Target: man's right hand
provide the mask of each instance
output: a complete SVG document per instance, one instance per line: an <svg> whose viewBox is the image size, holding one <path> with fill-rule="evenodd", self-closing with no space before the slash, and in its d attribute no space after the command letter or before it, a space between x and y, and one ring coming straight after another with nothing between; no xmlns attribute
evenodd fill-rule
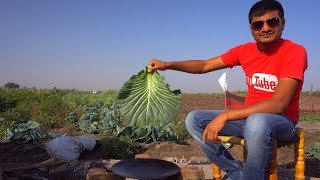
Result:
<svg viewBox="0 0 320 180"><path fill-rule="evenodd" d="M162 70L162 71L167 69L167 65L166 65L167 63L156 59L152 59L148 64L149 68L148 67L148 72L153 72L157 70Z"/></svg>

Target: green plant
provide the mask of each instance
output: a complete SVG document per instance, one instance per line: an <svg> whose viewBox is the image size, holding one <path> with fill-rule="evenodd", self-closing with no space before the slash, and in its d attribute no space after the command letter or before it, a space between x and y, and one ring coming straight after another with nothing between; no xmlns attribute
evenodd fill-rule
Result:
<svg viewBox="0 0 320 180"><path fill-rule="evenodd" d="M124 126L126 127L117 126L117 133L116 131L117 136L127 136L134 140L138 142L145 143L153 142L158 141L172 141L176 140L176 137L172 129L172 125L171 123L167 124L164 125L160 123L159 125L153 126L149 125L149 126L138 127L138 128L131 126Z"/></svg>
<svg viewBox="0 0 320 180"><path fill-rule="evenodd" d="M50 94L43 98L43 100L39 101L38 104L38 113L36 118L34 118L36 121L43 125L51 128L56 127L62 127L64 124L64 119L67 114L69 110L68 108L61 98L62 96L58 94Z"/></svg>
<svg viewBox="0 0 320 180"><path fill-rule="evenodd" d="M108 134L104 132L100 132L96 134L95 137L97 140L102 140L110 137L113 137Z"/></svg>
<svg viewBox="0 0 320 180"><path fill-rule="evenodd" d="M70 113L69 113L65 119L66 122L69 123L76 123L77 121L77 116L76 112L72 112Z"/></svg>
<svg viewBox="0 0 320 180"><path fill-rule="evenodd" d="M301 116L300 119L300 121L320 121L320 115L304 115L306 116Z"/></svg>
<svg viewBox="0 0 320 180"><path fill-rule="evenodd" d="M0 115L1 119L0 130L0 137L4 137L5 131L14 121L18 121L22 119L29 119L38 122L43 129L57 128L65 126L68 123L77 123L78 128L84 131L98 133L102 135L124 136L128 136L138 142L145 142L171 140L176 140L172 124L159 122L155 125L148 124L150 125L140 127L132 126L123 121L120 111L119 105L115 103L118 93L113 90L108 90L96 93L72 90L62 90L54 88L49 90L25 89L12 89L8 90L0 89Z"/></svg>
<svg viewBox="0 0 320 180"><path fill-rule="evenodd" d="M307 153L312 154L314 157L319 158L320 158L320 141L316 141L315 143L310 146L305 148Z"/></svg>
<svg viewBox="0 0 320 180"><path fill-rule="evenodd" d="M160 123L167 124L174 118L179 110L181 98L181 91L177 90L171 91L168 84L165 83L165 77L160 75L158 72L148 73L147 68L141 71L136 75L134 75L126 82L124 84L118 95L118 103L117 103L120 107L120 111L121 115L126 122L130 125L136 127L141 127L150 125L154 126Z"/></svg>
<svg viewBox="0 0 320 180"><path fill-rule="evenodd" d="M114 90L108 90L100 92L96 94L89 92L73 90L49 89L25 89L0 89L0 116L2 120L0 126L0 138L4 137L5 129L9 127L12 122L24 119L31 119L39 123L42 128L46 129L63 127L67 123L76 121L83 113L82 107L86 105L98 104L98 102L103 102L103 104L111 105L116 99L118 92Z"/></svg>
<svg viewBox="0 0 320 180"><path fill-rule="evenodd" d="M141 70L138 74L131 77L124 85L117 97L117 101L112 106L108 107L102 102L97 105L89 105L85 107L84 112L79 119L78 124L79 129L89 132L99 133L103 132L105 133L114 134L119 137L126 136L138 142L162 141L169 140L175 140L176 138L171 122L179 110L181 98L181 90L170 91L168 84L165 84L165 78L156 72L152 73L148 73L147 70Z"/></svg>
<svg viewBox="0 0 320 180"><path fill-rule="evenodd" d="M30 108L30 103L29 99L32 94L32 92L28 90L18 89L12 89L9 91L0 90L0 116L6 119L6 121L15 121L24 118L29 118L31 117Z"/></svg>
<svg viewBox="0 0 320 180"><path fill-rule="evenodd" d="M79 129L83 130L87 132L91 132L96 133L98 132L99 116L99 112L100 110L99 105L92 106L90 105L86 105L88 106L84 106L84 112L81 116L78 122L78 125Z"/></svg>
<svg viewBox="0 0 320 180"><path fill-rule="evenodd" d="M29 119L31 118L30 107L28 104L24 103L19 103L16 107L9 109L4 112L0 114L1 117L5 118L6 121L14 121L22 119Z"/></svg>
<svg viewBox="0 0 320 180"><path fill-rule="evenodd" d="M105 106L100 112L100 120L98 126L99 133L100 132L108 132L115 131L117 127L118 126L122 125L122 121L123 122L121 115L120 117L120 110L118 105L114 104L109 108Z"/></svg>
<svg viewBox="0 0 320 180"><path fill-rule="evenodd" d="M50 139L54 137L50 134L48 134L39 127L39 123L29 120L18 120L20 121L15 121L10 127L6 129L6 135L4 139L4 140L9 141L41 141Z"/></svg>
<svg viewBox="0 0 320 180"><path fill-rule="evenodd" d="M173 127L175 128L173 129L175 134L178 141L182 140L186 140L191 138L191 137L186 128L184 121L185 118L181 119L183 120L177 122Z"/></svg>
<svg viewBox="0 0 320 180"><path fill-rule="evenodd" d="M66 92L63 97L62 97L64 101L70 109L76 109L85 105L94 105L100 102L101 102L107 106L111 106L115 101L118 94L118 91L114 90L106 90L95 94L91 92L78 91L74 90L70 90Z"/></svg>
<svg viewBox="0 0 320 180"><path fill-rule="evenodd" d="M0 90L0 113L2 113L10 109L15 108L17 104L17 100L10 98L9 97L7 93L4 92L6 91Z"/></svg>
<svg viewBox="0 0 320 180"><path fill-rule="evenodd" d="M115 137L109 140L103 140L102 139L100 148L102 152L104 152L108 158L121 159L126 159L133 158L141 149L141 148L138 143L137 143L129 137L127 136L121 136L119 137Z"/></svg>
<svg viewBox="0 0 320 180"><path fill-rule="evenodd" d="M0 116L4 118L8 121L16 121L22 119L31 119L40 122L41 126L48 127L60 127L64 125L63 120L69 110L65 103L63 102L62 97L66 92L66 91L54 89L52 90L45 90L23 89L13 89L9 91L1 91L1 97L5 100L1 109Z"/></svg>
<svg viewBox="0 0 320 180"><path fill-rule="evenodd" d="M78 125L79 129L89 132L99 133L102 132L110 132L115 131L117 126L121 124L122 120L120 116L119 109L120 108L116 105L112 105L111 107L108 107L101 102L94 105L87 105L83 107L83 113L80 118L78 122Z"/></svg>
<svg viewBox="0 0 320 180"><path fill-rule="evenodd" d="M319 96L320 95L320 91L318 90L314 91L304 91L300 93L300 96L302 97L311 96L309 95L315 96Z"/></svg>

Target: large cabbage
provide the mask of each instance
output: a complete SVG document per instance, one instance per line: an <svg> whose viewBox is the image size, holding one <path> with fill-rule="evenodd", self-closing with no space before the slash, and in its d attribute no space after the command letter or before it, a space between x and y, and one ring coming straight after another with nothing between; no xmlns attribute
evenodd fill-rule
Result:
<svg viewBox="0 0 320 180"><path fill-rule="evenodd" d="M133 75L123 86L119 93L118 97L121 115L125 121L127 121L130 125L136 127L149 126L153 126L161 124L168 124L175 116L179 110L180 106L181 96L181 91L177 90L171 91L168 84L165 83L165 77L160 75L158 72L149 73L146 66L146 69L141 71L137 75Z"/></svg>

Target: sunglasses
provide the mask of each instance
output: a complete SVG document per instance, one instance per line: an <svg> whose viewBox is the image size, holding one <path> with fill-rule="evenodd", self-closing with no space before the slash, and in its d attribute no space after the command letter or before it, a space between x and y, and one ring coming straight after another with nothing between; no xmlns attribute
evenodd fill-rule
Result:
<svg viewBox="0 0 320 180"><path fill-rule="evenodd" d="M274 18L269 19L262 21L256 21L251 23L251 29L255 31L259 31L263 28L264 24L265 21L269 27L273 29L274 29L279 26L280 22L280 19L276 17Z"/></svg>

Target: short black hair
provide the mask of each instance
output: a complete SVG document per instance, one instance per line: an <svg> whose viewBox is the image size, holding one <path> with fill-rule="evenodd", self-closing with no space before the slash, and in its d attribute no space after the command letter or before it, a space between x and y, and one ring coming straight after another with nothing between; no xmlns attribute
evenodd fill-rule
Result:
<svg viewBox="0 0 320 180"><path fill-rule="evenodd" d="M281 19L284 19L284 11L282 6L281 3L276 0L262 0L254 4L251 8L249 12L249 22L251 25L252 19L252 17L262 16L264 14L269 11L276 10L277 10Z"/></svg>

